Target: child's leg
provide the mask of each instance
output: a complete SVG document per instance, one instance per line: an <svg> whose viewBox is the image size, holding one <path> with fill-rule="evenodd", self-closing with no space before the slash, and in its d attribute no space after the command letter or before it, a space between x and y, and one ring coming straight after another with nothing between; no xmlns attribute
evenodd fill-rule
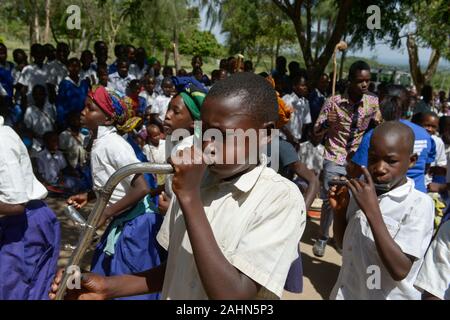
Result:
<svg viewBox="0 0 450 320"><path fill-rule="evenodd" d="M60 225L53 211L41 201L32 201L27 205L26 214L16 217L4 218L0 224L3 234L0 241L0 299L39 300L47 300L51 283L56 273L60 242Z"/></svg>

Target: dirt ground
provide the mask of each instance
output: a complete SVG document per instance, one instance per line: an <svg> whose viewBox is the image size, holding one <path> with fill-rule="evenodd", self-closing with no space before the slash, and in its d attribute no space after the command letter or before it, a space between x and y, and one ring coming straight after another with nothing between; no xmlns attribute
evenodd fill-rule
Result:
<svg viewBox="0 0 450 320"><path fill-rule="evenodd" d="M288 292L284 292L283 299L290 300L321 300L328 299L330 293L337 278L341 263L341 255L332 247L328 245L324 258L319 258L315 257L312 252L315 237L318 231L319 225L318 221L309 219L307 223L300 247L302 254L304 291L300 294L295 294ZM76 246L79 236L79 231L75 226L71 220L66 217L62 210L65 208L65 199L50 197L46 199L47 204L53 209L61 223L62 237L60 258L58 262L58 267L63 267L67 265L70 256L72 252L67 246ZM88 270L94 247L95 246L91 246L82 263L81 268ZM87 218L92 208L92 202L87 207L79 212Z"/></svg>

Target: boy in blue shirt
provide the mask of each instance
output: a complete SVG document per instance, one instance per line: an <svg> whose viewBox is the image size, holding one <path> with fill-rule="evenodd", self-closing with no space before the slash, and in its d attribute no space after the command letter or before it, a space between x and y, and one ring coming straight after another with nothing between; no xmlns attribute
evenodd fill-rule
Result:
<svg viewBox="0 0 450 320"><path fill-rule="evenodd" d="M420 191L426 193L427 191L425 184L425 175L431 163L435 160L436 150L434 141L425 129L407 120L401 119L405 115L409 104L409 97L406 89L400 85L390 85L386 87L386 94L380 105L381 112L385 121L397 120L411 128L415 134L414 151L418 157L414 165L410 167L407 172L407 176L415 181L415 188ZM365 134L359 147L349 163L347 172L350 177L356 177L361 175L360 167L363 166L367 167L368 159L368 150L370 146L370 140L374 131L372 130Z"/></svg>

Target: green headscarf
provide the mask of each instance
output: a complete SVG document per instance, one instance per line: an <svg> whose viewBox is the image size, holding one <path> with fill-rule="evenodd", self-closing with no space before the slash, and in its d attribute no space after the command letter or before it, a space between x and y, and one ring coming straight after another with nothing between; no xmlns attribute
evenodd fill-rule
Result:
<svg viewBox="0 0 450 320"><path fill-rule="evenodd" d="M201 110L201 108L206 97L206 94L202 92L198 91L186 92L188 91L184 91L180 93L180 94L185 104L189 110L194 120L200 120Z"/></svg>

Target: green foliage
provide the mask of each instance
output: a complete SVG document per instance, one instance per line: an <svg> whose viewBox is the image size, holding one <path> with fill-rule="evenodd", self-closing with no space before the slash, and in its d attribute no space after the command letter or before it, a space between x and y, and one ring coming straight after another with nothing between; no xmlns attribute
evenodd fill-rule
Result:
<svg viewBox="0 0 450 320"><path fill-rule="evenodd" d="M224 51L221 45L217 41L215 37L210 31L204 31L194 30L189 34L183 33L180 39L180 53L188 55L200 55L204 57L220 57L224 55Z"/></svg>

